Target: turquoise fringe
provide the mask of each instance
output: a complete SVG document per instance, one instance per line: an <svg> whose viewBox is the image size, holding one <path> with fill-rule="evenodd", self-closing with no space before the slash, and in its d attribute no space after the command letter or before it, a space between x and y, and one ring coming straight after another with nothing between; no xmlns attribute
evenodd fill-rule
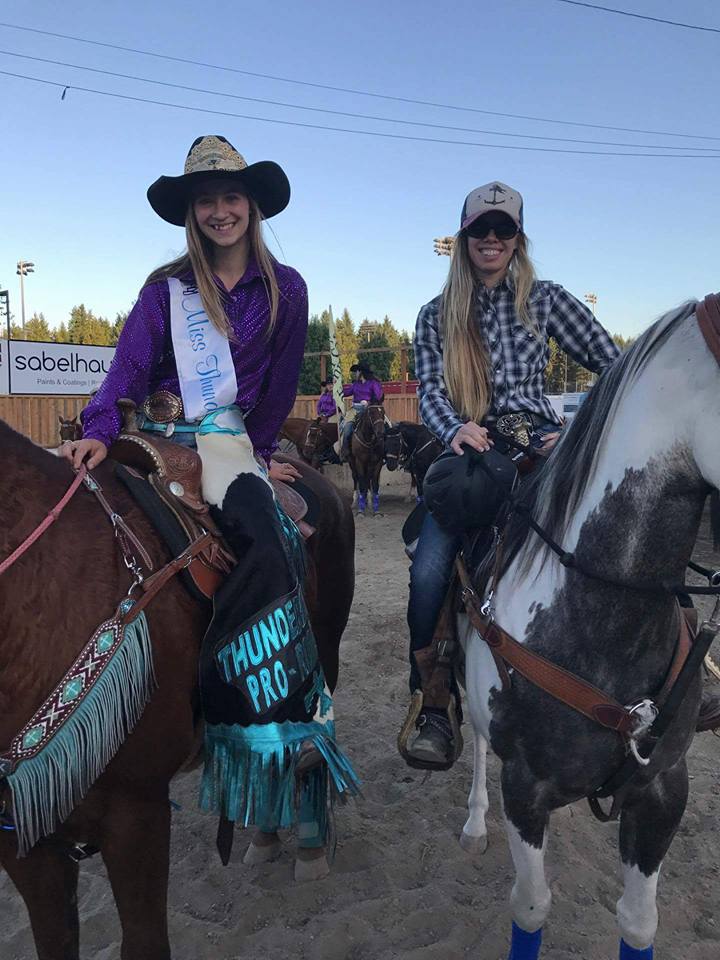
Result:
<svg viewBox="0 0 720 960"><path fill-rule="evenodd" d="M328 837L328 786L343 798L359 793L359 780L349 760L334 742L334 722L319 723L313 721L306 723L291 722L243 727L236 725L206 725L205 750L205 766L201 786L200 809L218 814L245 827L253 824L265 827L271 823L275 829L297 825L301 796L294 776L304 741L311 741L326 762L308 774L302 800L311 805L323 841Z"/></svg>
<svg viewBox="0 0 720 960"><path fill-rule="evenodd" d="M12 794L13 816L17 833L18 855L23 857L43 837L50 835L68 817L109 763L139 720L156 684L153 666L151 640L145 615L143 611L125 629L122 643L90 691L46 746L34 757L21 761L15 771L6 778Z"/></svg>

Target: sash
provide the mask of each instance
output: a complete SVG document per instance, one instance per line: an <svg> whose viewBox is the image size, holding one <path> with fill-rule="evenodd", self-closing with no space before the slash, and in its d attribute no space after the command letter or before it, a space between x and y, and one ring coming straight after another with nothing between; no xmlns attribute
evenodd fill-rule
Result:
<svg viewBox="0 0 720 960"><path fill-rule="evenodd" d="M204 309L197 287L193 284L184 284L176 278L169 278L171 326L171 333L185 416L188 421L198 420L210 413L236 402L238 387L228 339L210 321Z"/></svg>

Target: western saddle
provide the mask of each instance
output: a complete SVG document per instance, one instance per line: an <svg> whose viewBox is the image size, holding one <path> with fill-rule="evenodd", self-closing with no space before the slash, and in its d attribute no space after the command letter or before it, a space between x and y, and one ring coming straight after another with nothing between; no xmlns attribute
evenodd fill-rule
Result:
<svg viewBox="0 0 720 960"><path fill-rule="evenodd" d="M207 531L213 536L209 544L188 566L188 572L197 590L206 598L211 599L237 561L211 515L209 506L203 498L201 488L202 462L196 451L158 435L141 431L138 426L135 403L127 398L117 401L123 416L123 428L118 438L110 448L108 456L123 467L132 478L146 481L157 498L171 513L190 544ZM316 530L303 520L309 506L300 493L281 481L271 480L273 488L281 507L297 526L304 539L308 539Z"/></svg>

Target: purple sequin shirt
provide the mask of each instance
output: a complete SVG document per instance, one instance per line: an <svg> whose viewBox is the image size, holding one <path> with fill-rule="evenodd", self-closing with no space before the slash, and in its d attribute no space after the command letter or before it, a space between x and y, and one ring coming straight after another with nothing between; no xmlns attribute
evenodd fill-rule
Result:
<svg viewBox="0 0 720 960"><path fill-rule="evenodd" d="M225 309L236 338L230 345L238 383L237 403L244 413L246 427L256 453L268 460L276 445L276 435L293 406L303 356L308 320L307 287L301 276L291 267L276 263L275 268L280 295L276 325L272 337L267 338L266 330L269 319L269 302L257 263L251 258L244 275L227 295ZM170 300L168 283L164 280L147 285L142 289L122 331L111 367L101 386L82 414L83 437L101 440L107 447L117 438L121 427L121 415L116 405L118 398L128 397L139 405L156 390L168 390L179 397L180 390L170 330ZM184 281L193 279L192 273L179 278Z"/></svg>

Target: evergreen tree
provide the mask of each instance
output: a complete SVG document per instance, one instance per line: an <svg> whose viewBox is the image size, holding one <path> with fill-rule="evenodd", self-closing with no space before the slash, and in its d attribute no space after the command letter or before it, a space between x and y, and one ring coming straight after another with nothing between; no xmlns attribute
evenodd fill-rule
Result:
<svg viewBox="0 0 720 960"><path fill-rule="evenodd" d="M344 309L340 318L336 320L336 340L341 363L343 382L347 383L351 380L350 371L350 366L357 362L358 338L353 322L347 309Z"/></svg>
<svg viewBox="0 0 720 960"><path fill-rule="evenodd" d="M22 327L11 320L10 331L10 338L13 340L26 340L27 338L25 333Z"/></svg>
<svg viewBox="0 0 720 960"><path fill-rule="evenodd" d="M632 337L625 337L620 334L613 334L612 337L613 342L624 352L626 350L634 343L636 338Z"/></svg>
<svg viewBox="0 0 720 960"><path fill-rule="evenodd" d="M110 345L116 346L123 328L128 317L128 311L117 312L114 323L112 324L110 336Z"/></svg>
<svg viewBox="0 0 720 960"><path fill-rule="evenodd" d="M107 319L95 316L92 311L87 309L84 304L72 308L68 328L70 342L80 344L111 345L113 329Z"/></svg>
<svg viewBox="0 0 720 960"><path fill-rule="evenodd" d="M393 360L393 355L391 351L376 353L363 354L362 350L364 346L371 348L389 347L388 338L377 324L377 328L368 333L359 350L359 357L370 366L378 380L383 381L391 379L390 372Z"/></svg>
<svg viewBox="0 0 720 960"><path fill-rule="evenodd" d="M67 326L63 320L60 325L54 332L54 336L53 338L56 343L66 343L70 342L69 332Z"/></svg>
<svg viewBox="0 0 720 960"><path fill-rule="evenodd" d="M385 379L395 380L399 380L401 373L401 360L399 348L402 341L400 333L394 326L386 314L383 320L379 327L379 333L384 336L389 347L393 348L393 353L388 355L390 361L388 367L389 376ZM381 354L379 356L385 356Z"/></svg>
<svg viewBox="0 0 720 960"><path fill-rule="evenodd" d="M415 365L415 360L413 344L413 337L405 332L400 333L400 343L407 348L407 370L408 380L416 380Z"/></svg>
<svg viewBox="0 0 720 960"><path fill-rule="evenodd" d="M305 352L315 353L329 349L329 331L327 310L321 316L313 315L309 320L305 346ZM320 356L303 358L298 388L298 393L305 395L312 395L320 393L321 365ZM328 377L331 372L328 368Z"/></svg>
<svg viewBox="0 0 720 960"><path fill-rule="evenodd" d="M34 313L30 320L26 324L26 335L25 339L29 341L43 341L47 342L53 340L52 332L43 314Z"/></svg>

